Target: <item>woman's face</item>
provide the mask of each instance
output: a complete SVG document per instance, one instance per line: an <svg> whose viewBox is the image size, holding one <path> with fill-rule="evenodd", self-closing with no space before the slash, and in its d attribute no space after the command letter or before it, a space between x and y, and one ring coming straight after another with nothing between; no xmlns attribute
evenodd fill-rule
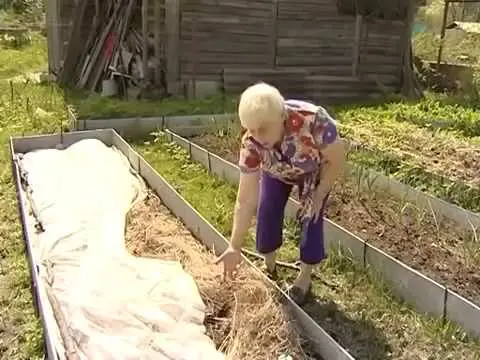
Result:
<svg viewBox="0 0 480 360"><path fill-rule="evenodd" d="M284 121L263 121L265 122L260 122L249 127L247 129L253 138L265 148L271 148L282 139L284 131Z"/></svg>

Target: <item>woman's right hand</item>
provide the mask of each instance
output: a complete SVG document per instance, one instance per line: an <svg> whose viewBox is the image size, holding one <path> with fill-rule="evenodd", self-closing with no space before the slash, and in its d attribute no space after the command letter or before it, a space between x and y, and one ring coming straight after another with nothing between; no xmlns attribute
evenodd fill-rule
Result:
<svg viewBox="0 0 480 360"><path fill-rule="evenodd" d="M237 268L241 261L241 251L230 246L216 259L215 264L223 263L224 271L224 278L232 277L233 273Z"/></svg>

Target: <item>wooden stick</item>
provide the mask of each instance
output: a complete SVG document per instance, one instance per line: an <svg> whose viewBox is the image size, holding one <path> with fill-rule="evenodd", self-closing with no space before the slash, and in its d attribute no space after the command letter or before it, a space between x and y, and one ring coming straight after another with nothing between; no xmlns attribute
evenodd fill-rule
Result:
<svg viewBox="0 0 480 360"><path fill-rule="evenodd" d="M297 271L301 271L301 268L297 264L280 261L277 260L275 264L281 267L286 268ZM242 253L249 256L253 257L257 259L262 259L263 261L264 257L263 256L255 252L251 251L247 249L242 249ZM312 277L316 279L321 281L324 284L328 286L333 288L338 287L334 284L330 283L326 281L318 274L314 272L313 271L312 276Z"/></svg>
<svg viewBox="0 0 480 360"><path fill-rule="evenodd" d="M97 63L98 58L100 54L103 49L103 45L109 33L117 14L115 12L115 16L112 17L105 28L100 38L94 51L89 64L85 72L84 76L79 82L79 87L84 88L88 80L95 64Z"/></svg>
<svg viewBox="0 0 480 360"><path fill-rule="evenodd" d="M102 76L103 72L103 67L106 61L105 55L98 59L98 56L103 49L106 37L107 37L111 30L110 30L113 26L113 22L108 24L110 25L104 33L105 37L99 44L101 45L96 49L100 52L97 56L97 61L93 63L95 66L93 76L90 80L91 80L89 87L91 91L95 90ZM124 7L123 0L119 0L117 5L115 9L115 12L111 20L117 20L119 16L120 12Z"/></svg>
<svg viewBox="0 0 480 360"><path fill-rule="evenodd" d="M448 17L449 8L450 2L445 0L444 9L442 22L440 40L440 45L438 50L437 63L437 71L439 70L439 66L442 58L443 47L444 43L446 28L446 24Z"/></svg>
<svg viewBox="0 0 480 360"><path fill-rule="evenodd" d="M276 261L276 264L282 267L287 268L298 271L300 271L300 267L297 264L293 263L289 263L280 261ZM242 253L253 257L258 259L262 259L265 258L261 255L253 251L246 249L242 249Z"/></svg>

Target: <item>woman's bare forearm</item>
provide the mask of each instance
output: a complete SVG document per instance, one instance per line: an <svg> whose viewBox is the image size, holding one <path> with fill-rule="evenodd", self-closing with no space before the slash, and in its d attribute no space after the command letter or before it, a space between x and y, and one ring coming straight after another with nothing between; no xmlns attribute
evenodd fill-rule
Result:
<svg viewBox="0 0 480 360"><path fill-rule="evenodd" d="M231 239L231 246L236 249L240 250L242 248L244 241L252 222L253 217L256 211L258 194L258 184L259 178L258 174L241 174L236 202L234 210L234 215Z"/></svg>
<svg viewBox="0 0 480 360"><path fill-rule="evenodd" d="M336 181L342 173L343 167L343 162L336 162L334 163L327 163L322 170L319 186L322 192L327 193L331 190Z"/></svg>
<svg viewBox="0 0 480 360"><path fill-rule="evenodd" d="M345 159L345 151L343 143L340 140L335 143L330 145L330 149L324 153L324 155L326 162L322 170L321 175L319 186L319 190L325 194L329 192L340 175L344 167Z"/></svg>
<svg viewBox="0 0 480 360"><path fill-rule="evenodd" d="M253 217L255 213L255 207L250 204L242 205L237 203L234 210L234 220L232 231L231 242L231 246L237 250L241 250L246 236L251 225Z"/></svg>

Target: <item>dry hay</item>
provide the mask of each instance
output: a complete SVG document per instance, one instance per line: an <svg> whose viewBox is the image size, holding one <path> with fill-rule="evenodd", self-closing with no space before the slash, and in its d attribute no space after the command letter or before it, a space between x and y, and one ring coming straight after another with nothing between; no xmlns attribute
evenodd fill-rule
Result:
<svg viewBox="0 0 480 360"><path fill-rule="evenodd" d="M146 199L133 207L127 219L126 240L129 251L135 255L180 261L186 271L194 277L207 308L205 323L207 333L213 340L219 350L227 354L227 359L277 359L282 354L288 353L295 359L306 359L309 357L302 351L302 341L286 311L280 303L275 290L269 288L260 277L243 264L234 280L222 282L222 268L213 264L214 256L191 235L189 231L163 206L157 196L149 193Z"/></svg>

